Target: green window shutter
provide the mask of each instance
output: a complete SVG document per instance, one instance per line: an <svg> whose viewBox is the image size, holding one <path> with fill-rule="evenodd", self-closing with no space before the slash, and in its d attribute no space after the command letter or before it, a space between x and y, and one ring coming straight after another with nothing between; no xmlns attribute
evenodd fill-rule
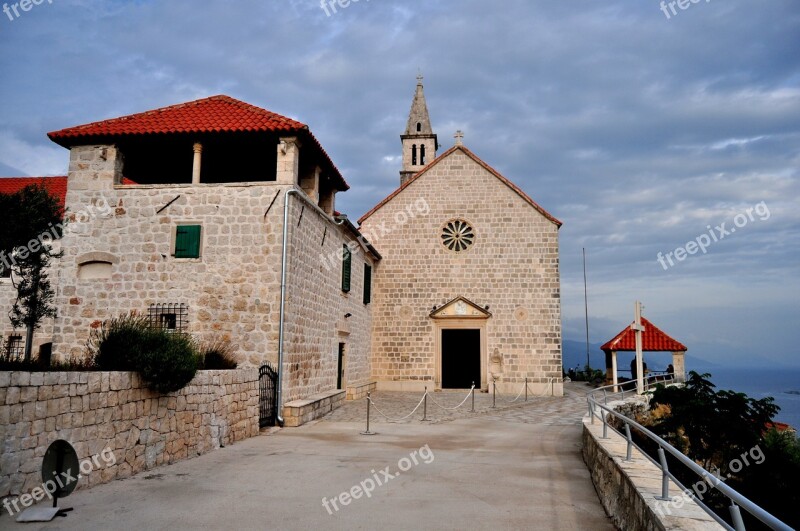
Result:
<svg viewBox="0 0 800 531"><path fill-rule="evenodd" d="M365 264L364 275L364 285L363 302L365 305L370 304L371 300L371 292L372 272L372 268L369 264Z"/></svg>
<svg viewBox="0 0 800 531"><path fill-rule="evenodd" d="M200 258L200 252L201 230L201 225L189 225L185 226L178 226L176 229L176 236L174 257L178 258Z"/></svg>
<svg viewBox="0 0 800 531"><path fill-rule="evenodd" d="M347 245L344 245L342 255L342 291L349 292L351 288L351 277L352 255Z"/></svg>

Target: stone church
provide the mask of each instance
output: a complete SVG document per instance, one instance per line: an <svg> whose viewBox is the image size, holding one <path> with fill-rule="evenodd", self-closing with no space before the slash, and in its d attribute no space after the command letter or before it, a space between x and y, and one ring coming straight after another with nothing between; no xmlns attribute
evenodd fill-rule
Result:
<svg viewBox="0 0 800 531"><path fill-rule="evenodd" d="M37 332L36 347L44 345L57 357L81 356L89 334L107 319L133 310L149 317L154 325L190 334L202 342L222 337L236 345L242 365L280 364L282 403L344 391L353 400L374 389L400 390L488 388L495 381L499 392L518 394L527 378L532 393L561 395L561 329L558 231L561 223L526 194L464 146L460 132L453 147L442 153L431 123L420 78L402 141L402 168L399 187L360 219L358 227L336 210L336 196L350 187L307 125L223 95L51 132L48 138L69 150L69 171L66 177L0 179L0 194L41 181L64 202L69 222L60 243L63 254L52 270L58 316ZM11 280L0 277L1 329L5 350L19 349L24 333L13 329L5 316L14 296Z"/></svg>
<svg viewBox="0 0 800 531"><path fill-rule="evenodd" d="M561 323L558 230L561 223L526 194L464 146L459 132L454 146L437 157L439 143L431 123L420 78L402 141L403 157L400 187L358 220L363 233L370 234L383 259L376 265L371 354L372 375L381 388L399 390L469 388L473 381L478 388L487 389L495 381L499 392L518 394L527 377L533 392L562 394ZM425 216L404 215L421 203L427 204ZM390 233L382 237L381 227L389 227Z"/></svg>

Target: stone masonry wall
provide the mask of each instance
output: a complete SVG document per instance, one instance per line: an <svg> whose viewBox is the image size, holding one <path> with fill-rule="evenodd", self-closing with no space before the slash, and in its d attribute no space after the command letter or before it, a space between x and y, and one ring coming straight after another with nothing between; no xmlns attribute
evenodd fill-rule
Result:
<svg viewBox="0 0 800 531"><path fill-rule="evenodd" d="M362 229L384 256L375 275L372 376L380 382L406 382L431 385L435 372L435 325L429 316L434 305L440 306L461 295L482 307L488 305L493 316L487 322L487 364L497 354L502 357L501 378L498 382L498 391L516 394L525 378L531 378L533 392L550 392L548 381L561 378L561 330L558 228L510 188L460 150L456 149L363 222ZM441 230L445 222L459 217L470 223L476 234L474 246L461 253L455 253L442 246ZM428 204L429 212L423 215L416 206ZM562 385L555 383L553 392L560 394Z"/></svg>
<svg viewBox="0 0 800 531"><path fill-rule="evenodd" d="M87 337L106 319L132 311L146 314L150 304L179 303L189 305L188 332L201 341L223 336L231 339L244 365L257 366L264 362L277 363L278 353L283 220L283 204L290 185L267 183L176 185L114 185L112 176L120 171L113 146L87 146L72 149L66 205L72 212L94 206L95 216L64 237L57 302L60 312L54 327L54 351L57 356L82 355ZM284 398L285 402L336 389L339 342L346 343L346 382L366 384L371 374L370 357L371 306L362 303L364 263L372 260L361 252L353 253L352 291L345 295L341 289L341 247L356 238L344 227L335 223L303 195L294 195L291 206L286 313ZM175 226L182 223L203 225L200 259L177 259L172 256ZM79 264L101 256L112 262L110 279L79 279Z"/></svg>
<svg viewBox="0 0 800 531"><path fill-rule="evenodd" d="M290 222L290 253L287 280L287 292L285 336L285 360L284 403L336 389L337 379L339 343L345 343L345 376L342 389L368 383L371 375L370 354L370 338L372 306L363 304L364 276L364 264L373 264L373 258L359 247L352 253L351 289L349 293L342 292L342 246L349 242L355 248L356 237L343 227L332 224L329 218L300 197L294 195L291 199Z"/></svg>
<svg viewBox="0 0 800 531"><path fill-rule="evenodd" d="M79 480L78 488L126 477L157 466L192 457L259 434L258 409L259 397L257 368L231 371L200 371L189 385L177 392L161 395L143 387L137 373L111 372L66 372L56 373L0 372L0 440L3 446L0 461L0 497L28 492L42 483L41 470L42 459L48 446L57 439L64 439L73 445L81 461L108 448L113 452L116 463L96 470Z"/></svg>
<svg viewBox="0 0 800 531"><path fill-rule="evenodd" d="M602 422L597 418L594 425L586 415L583 420L582 447L583 458L589 470L601 503L617 529L652 531L679 530L719 530L724 529L693 500L683 495L679 487L670 479L670 488L673 498L669 501L660 501L662 472L637 447L632 448L632 461L625 461L627 446L626 439L611 429L607 430L608 438L603 438Z"/></svg>
<svg viewBox="0 0 800 531"><path fill-rule="evenodd" d="M282 202L279 198L265 215L276 194L288 188L274 183L215 185L178 185L114 186L106 167L117 167L111 156L112 147L90 146L72 149L66 204L71 213L102 204L105 208L95 208L96 215L64 237L57 302L59 314L54 327L54 354L58 356L81 355L90 332L108 318L132 311L146 314L151 303L183 303L189 306L188 331L201 341L227 336L237 348L242 363L254 366L277 359L282 225ZM202 224L202 246L200 259L177 259L172 256L175 226L180 223ZM94 258L99 253L106 253L113 262L111 278L103 279L79 279L78 272L80 263Z"/></svg>

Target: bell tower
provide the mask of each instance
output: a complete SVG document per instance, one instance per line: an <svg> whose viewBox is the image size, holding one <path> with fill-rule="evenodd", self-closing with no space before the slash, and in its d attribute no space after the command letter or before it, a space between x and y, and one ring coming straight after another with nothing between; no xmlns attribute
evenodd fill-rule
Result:
<svg viewBox="0 0 800 531"><path fill-rule="evenodd" d="M439 145L437 135L433 133L423 88L423 78L421 73L417 78L416 92L412 104L406 130L401 136L403 151L403 166L401 172L401 185L435 159Z"/></svg>

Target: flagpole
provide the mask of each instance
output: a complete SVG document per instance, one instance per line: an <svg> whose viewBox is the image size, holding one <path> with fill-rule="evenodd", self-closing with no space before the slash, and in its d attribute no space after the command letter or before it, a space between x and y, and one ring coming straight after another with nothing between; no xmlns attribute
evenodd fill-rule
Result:
<svg viewBox="0 0 800 531"><path fill-rule="evenodd" d="M584 283L585 305L585 321L586 343L586 351L587 367L591 368L590 364L589 337L588 310L588 294L587 285L586 262L586 255L585 248L583 248L583 267Z"/></svg>

